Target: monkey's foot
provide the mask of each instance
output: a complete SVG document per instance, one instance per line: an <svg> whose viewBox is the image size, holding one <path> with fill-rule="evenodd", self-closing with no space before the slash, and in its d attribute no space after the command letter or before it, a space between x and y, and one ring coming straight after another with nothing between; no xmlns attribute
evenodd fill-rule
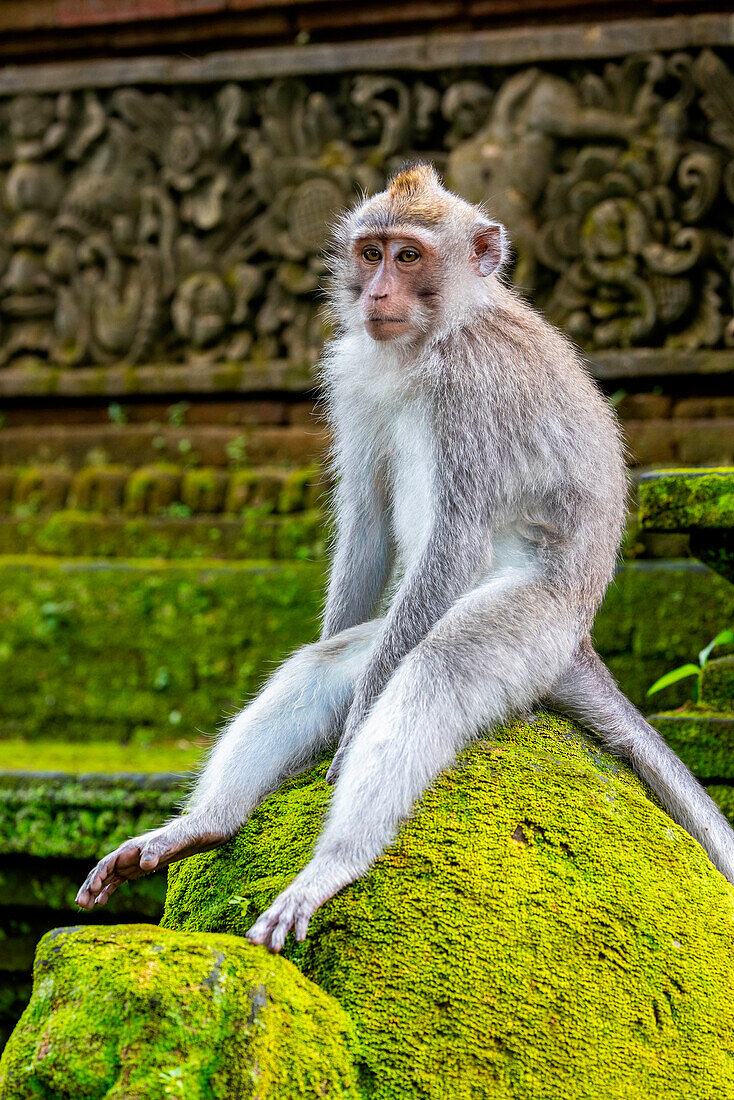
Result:
<svg viewBox="0 0 734 1100"><path fill-rule="evenodd" d="M276 899L247 932L246 937L250 943L265 946L273 953L279 953L289 932L293 929L297 942L305 941L310 920L314 913L343 887L353 880L354 876L333 867L321 871L313 865L308 865Z"/></svg>
<svg viewBox="0 0 734 1100"><path fill-rule="evenodd" d="M135 879L193 854L211 849L224 842L228 837L209 830L197 829L193 820L184 816L160 828L127 841L101 860L87 876L76 897L76 904L89 911L96 905L103 905L122 883Z"/></svg>

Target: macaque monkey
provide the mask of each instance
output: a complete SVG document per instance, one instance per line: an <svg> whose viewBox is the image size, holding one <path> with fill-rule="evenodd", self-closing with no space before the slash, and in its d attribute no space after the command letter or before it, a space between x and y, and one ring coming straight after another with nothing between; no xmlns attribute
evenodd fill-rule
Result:
<svg viewBox="0 0 734 1100"><path fill-rule="evenodd" d="M118 847L91 871L76 897L83 909L104 903L122 883L232 838L264 798L329 747L338 747L327 777L335 785L327 822L308 864L249 929L248 940L278 952L290 930L303 941L312 914L338 891L364 874L385 849L421 794L479 732L543 703L588 725L611 750L627 760L679 824L698 841L728 880L734 882L734 834L718 808L671 749L619 690L589 641L592 622L615 567L625 513L626 477L618 429L612 412L569 342L501 280L507 247L503 227L443 187L432 166L405 167L376 195L345 214L334 237L332 305L341 330L324 354L321 368L333 432L338 532L320 640L297 651L224 730L196 784L185 814Z"/></svg>

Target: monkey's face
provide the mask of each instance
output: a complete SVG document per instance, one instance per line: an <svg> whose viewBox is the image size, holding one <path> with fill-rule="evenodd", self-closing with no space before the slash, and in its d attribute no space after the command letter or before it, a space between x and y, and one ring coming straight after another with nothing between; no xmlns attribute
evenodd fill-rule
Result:
<svg viewBox="0 0 734 1100"><path fill-rule="evenodd" d="M354 291L366 331L374 340L382 342L399 340L403 342L427 330L437 305L439 258L435 244L419 235L382 233L357 237L353 246L355 273Z"/></svg>

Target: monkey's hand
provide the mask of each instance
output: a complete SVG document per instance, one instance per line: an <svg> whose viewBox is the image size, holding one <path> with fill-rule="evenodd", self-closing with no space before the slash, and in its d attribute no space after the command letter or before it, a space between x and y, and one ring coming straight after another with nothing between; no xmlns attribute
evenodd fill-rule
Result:
<svg viewBox="0 0 734 1100"><path fill-rule="evenodd" d="M125 842L99 862L87 876L76 897L76 904L89 911L96 905L103 905L122 883L135 879L190 855L216 847L228 838L211 830L199 828L193 816L185 815L164 826Z"/></svg>
<svg viewBox="0 0 734 1100"><path fill-rule="evenodd" d="M332 865L328 866L314 859L274 901L247 932L246 937L251 944L264 946L274 953L279 953L289 932L293 930L297 941L303 942L306 937L310 919L320 907L346 885L353 881L356 876L343 867Z"/></svg>

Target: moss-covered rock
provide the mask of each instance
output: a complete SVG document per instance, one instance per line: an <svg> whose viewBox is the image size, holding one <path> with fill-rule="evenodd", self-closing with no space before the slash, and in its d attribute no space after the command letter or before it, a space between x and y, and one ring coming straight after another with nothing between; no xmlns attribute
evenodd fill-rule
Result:
<svg viewBox="0 0 734 1100"><path fill-rule="evenodd" d="M697 468L657 471L643 476L639 482L640 521L642 526L649 529L686 531L695 528L724 529L734 527L734 468L723 467L717 469Z"/></svg>
<svg viewBox="0 0 734 1100"><path fill-rule="evenodd" d="M236 1097L269 1100L357 1099L353 1054L353 1030L346 1015L335 1002L286 962L231 936L181 935L143 925L85 929L58 929L43 938L36 955L32 999L6 1049L0 1068L0 1096L5 1100L73 1097L88 1100L162 1100L171 1096L192 1100L232 1100Z"/></svg>
<svg viewBox="0 0 734 1100"><path fill-rule="evenodd" d="M663 712L649 716L649 720L698 778L705 780L716 777L734 780L734 714L727 715L704 706L691 703L675 711Z"/></svg>
<svg viewBox="0 0 734 1100"><path fill-rule="evenodd" d="M700 681L700 698L709 708L723 712L731 712L734 723L734 655L725 656L707 662L701 672Z"/></svg>
<svg viewBox="0 0 734 1100"><path fill-rule="evenodd" d="M630 772L567 722L543 714L529 724L518 723L478 743L432 786L392 847L365 878L341 892L315 916L305 945L286 944L286 954L351 1014L361 1042L360 1069L364 1095L372 1100L582 1100L592 1096L612 1100L689 1100L694 1083L697 1100L734 1095L734 952L734 892L694 841L657 808ZM328 795L324 764L285 785L255 813L238 837L220 851L197 856L171 868L164 925L181 930L242 933L306 862L321 824Z"/></svg>

